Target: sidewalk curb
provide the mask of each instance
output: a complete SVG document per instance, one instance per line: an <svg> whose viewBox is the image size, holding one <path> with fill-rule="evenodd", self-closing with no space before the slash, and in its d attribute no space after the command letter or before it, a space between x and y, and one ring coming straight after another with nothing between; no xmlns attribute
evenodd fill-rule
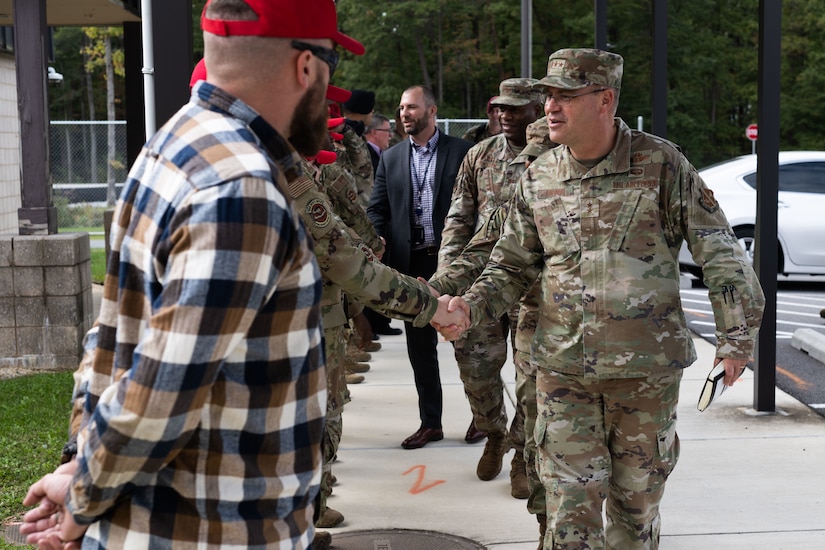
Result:
<svg viewBox="0 0 825 550"><path fill-rule="evenodd" d="M807 354L811 357L825 364L825 334L809 328L796 329L792 337L791 346Z"/></svg>

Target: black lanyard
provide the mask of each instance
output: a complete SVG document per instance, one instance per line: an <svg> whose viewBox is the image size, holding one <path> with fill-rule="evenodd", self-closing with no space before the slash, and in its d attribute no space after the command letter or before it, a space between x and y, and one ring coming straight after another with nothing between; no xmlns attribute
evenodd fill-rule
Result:
<svg viewBox="0 0 825 550"><path fill-rule="evenodd" d="M423 214L422 202L424 185L425 185L432 161L436 154L434 149L430 152L424 147L425 152L429 152L430 156L423 172L423 179L416 168L419 163L414 162L413 160L412 171L414 178L414 182L418 191L418 198L417 196L418 205L415 209L415 214L420 218Z"/></svg>

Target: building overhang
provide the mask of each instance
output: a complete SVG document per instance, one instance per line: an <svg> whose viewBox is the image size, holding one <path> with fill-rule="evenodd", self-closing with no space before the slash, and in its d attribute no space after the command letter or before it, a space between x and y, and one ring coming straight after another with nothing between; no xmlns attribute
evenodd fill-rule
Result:
<svg viewBox="0 0 825 550"><path fill-rule="evenodd" d="M47 25L52 27L65 26L118 26L126 22L140 22L140 0L46 0L46 11ZM14 22L14 0L0 0L0 26L11 26Z"/></svg>

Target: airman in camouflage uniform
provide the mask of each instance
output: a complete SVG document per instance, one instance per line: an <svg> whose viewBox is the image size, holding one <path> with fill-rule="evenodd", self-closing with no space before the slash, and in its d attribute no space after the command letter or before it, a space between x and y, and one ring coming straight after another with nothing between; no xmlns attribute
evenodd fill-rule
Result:
<svg viewBox="0 0 825 550"><path fill-rule="evenodd" d="M374 171L367 143L347 124L342 131L344 137L341 143L336 145L336 149L339 155L339 160L354 178L358 194L358 201L364 209L368 207L374 182Z"/></svg>
<svg viewBox="0 0 825 550"><path fill-rule="evenodd" d="M358 240L363 240L379 260L383 255L385 248L365 210L358 201L358 195L354 178L343 165L339 158L334 162L323 164L317 162L309 163L305 168L305 174L316 181L325 191L334 210L349 228L353 230ZM363 313L364 307L359 303L348 299L346 310L347 317L351 320L347 329L348 351L345 357L345 368L348 383L360 383L364 378L355 372L364 372L369 369L369 365L359 363L351 350L357 353L364 343L361 337L372 339L371 329L365 336L352 329L352 324L357 324L357 317ZM365 318L364 322L369 326Z"/></svg>
<svg viewBox="0 0 825 550"><path fill-rule="evenodd" d="M538 475L536 464L536 442L533 434L537 418L536 385L537 367L530 361L531 345L538 321L540 290L539 285L533 285L520 302L514 340L514 361L517 370L516 395L524 414L524 448L523 452L529 492L527 507L529 513L536 515L542 537L546 528L546 509L545 492ZM507 216L509 201L496 209L485 223L473 236L457 258L434 275L429 282L434 289L443 294L459 295L468 289L483 270L494 246L499 239L502 227ZM557 145L550 140L546 118L543 117L527 126L527 145L509 166L520 176L528 164L545 151Z"/></svg>
<svg viewBox="0 0 825 550"><path fill-rule="evenodd" d="M471 127L462 134L461 138L474 143L478 143L502 132L499 120L499 109L494 103L498 96L493 96L487 101L486 113L488 121Z"/></svg>
<svg viewBox="0 0 825 550"><path fill-rule="evenodd" d="M726 367L725 384L733 384L751 356L765 301L753 271L717 202L694 168L671 142L631 129L615 115L623 63L620 55L589 49L565 49L550 55L547 76L538 83L548 95L545 105L551 139L562 144L535 159L520 180L500 238L481 277L452 305L468 312L474 325L498 318L538 280L541 293L539 319L532 345L531 361L538 367L536 440L539 447L539 472L547 493L546 549L658 549L660 521L659 507L665 483L680 454L676 428L676 406L682 370L697 359L680 303L678 253L684 240L703 271L717 325L717 356ZM607 525L603 526L601 513L606 500Z"/></svg>
<svg viewBox="0 0 825 550"><path fill-rule="evenodd" d="M346 225L352 229L367 246L380 258L384 251L384 246L367 215L365 209L359 202L355 179L341 162L337 161L329 164L308 164L304 171L307 176L315 180L325 191L334 210Z"/></svg>
<svg viewBox="0 0 825 550"><path fill-rule="evenodd" d="M525 164L513 162L526 144L526 126L535 121L541 111L541 93L533 89L535 79L513 78L501 81L500 92L490 104L500 111L502 133L473 146L464 158L453 189L451 206L446 218L439 255L439 269L446 269L460 253L472 236L496 208L509 200ZM524 454L524 409L518 405L508 435L503 383L500 372L507 358L507 338L511 326L516 327L519 306L515 306L510 312L490 323L467 332L455 344L455 356L477 429L487 433L488 440L477 467L477 476L483 480L492 480L500 472L504 455L510 446L515 448L511 469L511 494L517 498L528 498L529 492Z"/></svg>
<svg viewBox="0 0 825 550"><path fill-rule="evenodd" d="M319 527L328 527L343 522L343 515L326 507L326 500L331 492L331 465L341 439L341 414L347 397L344 376L343 359L346 353L346 332L347 318L343 305L343 292L376 310L396 318L411 322L416 326L425 326L437 312L438 304L425 284L391 269L378 261L371 250L337 215L322 187L305 173L315 174L315 168L305 164L301 175L289 173L289 192L314 242L314 250L324 282L321 303L325 340L328 385L327 420L323 443L324 463L322 473Z"/></svg>

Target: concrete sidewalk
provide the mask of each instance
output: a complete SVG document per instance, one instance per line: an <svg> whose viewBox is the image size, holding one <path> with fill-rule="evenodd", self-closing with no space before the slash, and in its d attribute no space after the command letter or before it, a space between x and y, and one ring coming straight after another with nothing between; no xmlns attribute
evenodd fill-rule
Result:
<svg viewBox="0 0 825 550"><path fill-rule="evenodd" d="M700 338L694 339L700 360L685 372L679 409L680 460L667 486L662 509L662 550L772 550L825 549L825 420L780 390L776 393L777 415L763 415L752 412L753 374L750 370L708 410L700 414L695 405L714 354L712 346ZM469 445L462 440L471 417L449 343L439 344L444 401L444 439L417 450L403 450L399 443L418 428L417 398L403 336L381 336L382 350L375 353L365 383L351 386L352 402L345 407L343 439L333 471L339 481L328 504L345 515L344 524L332 530L333 546L360 531L396 529L435 531L469 539L490 550L535 550L539 536L535 518L526 512L525 502L510 497L509 465L513 450L506 455L504 468L497 478L486 483L476 479L475 468L485 443ZM510 362L502 375L514 394L514 371ZM389 548L376 543L362 548Z"/></svg>

